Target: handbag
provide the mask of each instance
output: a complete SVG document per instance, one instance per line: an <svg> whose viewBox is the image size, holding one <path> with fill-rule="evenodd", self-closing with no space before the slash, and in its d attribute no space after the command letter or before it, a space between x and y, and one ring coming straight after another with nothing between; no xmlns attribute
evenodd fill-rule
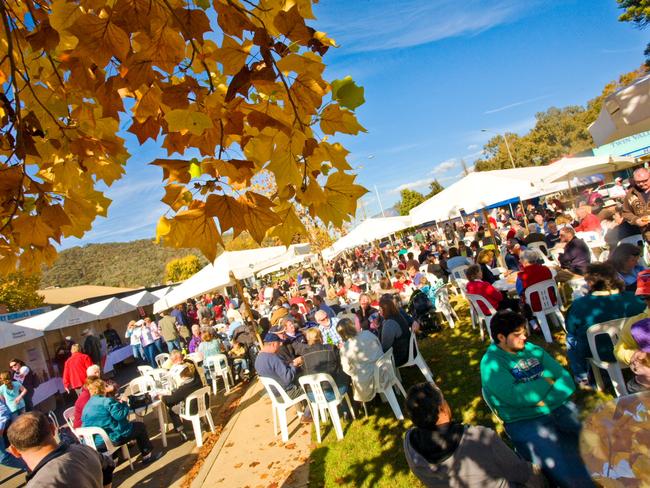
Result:
<svg viewBox="0 0 650 488"><path fill-rule="evenodd" d="M153 404L153 399L149 392L141 394L133 395L128 395L128 405L131 410L135 413L137 409L145 407L145 412L142 414L143 416L147 414L149 405Z"/></svg>

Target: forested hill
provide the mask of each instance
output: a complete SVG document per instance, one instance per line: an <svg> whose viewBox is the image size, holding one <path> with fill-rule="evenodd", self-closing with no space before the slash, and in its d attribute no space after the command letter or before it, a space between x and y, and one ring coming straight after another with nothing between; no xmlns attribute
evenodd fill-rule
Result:
<svg viewBox="0 0 650 488"><path fill-rule="evenodd" d="M144 239L130 242L118 243L92 244L81 247L74 247L60 252L57 260L52 267L43 270L41 287L55 286L64 287L90 284L95 285L129 287L148 286L163 283L165 266L168 261L191 254L198 256L204 264L208 263L198 250L168 248L157 245L150 240Z"/></svg>

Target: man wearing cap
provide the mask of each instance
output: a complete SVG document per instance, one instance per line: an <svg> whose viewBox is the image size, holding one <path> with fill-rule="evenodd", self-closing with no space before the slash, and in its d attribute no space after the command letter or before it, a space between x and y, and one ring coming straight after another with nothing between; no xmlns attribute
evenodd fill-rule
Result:
<svg viewBox="0 0 650 488"><path fill-rule="evenodd" d="M616 184L609 189L609 197L615 199L619 199L625 197L626 191L623 185L623 181L621 177L617 177L614 181Z"/></svg>
<svg viewBox="0 0 650 488"><path fill-rule="evenodd" d="M280 337L273 333L269 332L264 336L263 345L255 361L255 369L260 377L265 377L270 378L278 382L290 398L296 398L302 394L302 390L296 383L298 368L302 365L303 361L301 357L295 358L290 364L286 364L278 355L282 343ZM309 415L308 410L306 410L302 420L309 420Z"/></svg>
<svg viewBox="0 0 650 488"><path fill-rule="evenodd" d="M639 344L632 334L632 326L641 320L650 318L650 269L639 272L637 279L637 288L635 294L645 301L647 307L645 311L635 316L628 318L624 323L621 330L618 341L614 348L614 353L619 362L630 366L632 362L638 360L639 356L643 353Z"/></svg>
<svg viewBox="0 0 650 488"><path fill-rule="evenodd" d="M302 356L305 347L305 343L295 340L295 337L289 337L286 328L286 323L292 319L286 318L281 320L281 325L272 326L269 330L269 334L275 334L282 342L277 354L286 364L290 364L298 357ZM293 329L295 332L295 326Z"/></svg>

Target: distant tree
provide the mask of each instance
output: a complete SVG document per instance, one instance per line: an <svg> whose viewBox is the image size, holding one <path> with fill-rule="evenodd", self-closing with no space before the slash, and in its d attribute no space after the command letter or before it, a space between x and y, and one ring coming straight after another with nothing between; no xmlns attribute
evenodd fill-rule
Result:
<svg viewBox="0 0 650 488"><path fill-rule="evenodd" d="M36 275L25 275L21 273L14 273L0 278L0 305L6 306L8 311L12 312L40 307L43 303L43 297L37 293L40 282L40 276Z"/></svg>
<svg viewBox="0 0 650 488"><path fill-rule="evenodd" d="M625 22L633 22L638 27L642 29L646 27L650 24L650 2L647 0L616 0L620 8L624 10L624 13L620 15L619 20ZM646 57L645 67L650 69L650 42L646 47L644 54Z"/></svg>
<svg viewBox="0 0 650 488"><path fill-rule="evenodd" d="M430 198L444 190L444 187L439 183L437 179L432 181L429 185L429 189L430 189L429 193L425 196L426 199Z"/></svg>
<svg viewBox="0 0 650 488"><path fill-rule="evenodd" d="M396 207L399 211L400 215L404 216L409 214L410 210L420 204L426 200L426 198L423 194L413 190L407 189L403 189L400 193L401 199L396 205Z"/></svg>
<svg viewBox="0 0 650 488"><path fill-rule="evenodd" d="M198 272L202 268L199 258L195 255L190 255L167 262L165 269L165 282L179 282L187 279Z"/></svg>

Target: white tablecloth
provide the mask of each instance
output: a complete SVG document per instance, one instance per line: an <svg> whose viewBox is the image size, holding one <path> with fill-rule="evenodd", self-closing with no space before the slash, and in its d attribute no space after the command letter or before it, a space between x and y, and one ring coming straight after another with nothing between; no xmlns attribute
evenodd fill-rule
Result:
<svg viewBox="0 0 650 488"><path fill-rule="evenodd" d="M42 383L35 389L32 400L34 405L36 405L42 402L48 398L58 393L63 393L65 390L63 386L62 378L56 377Z"/></svg>
<svg viewBox="0 0 650 488"><path fill-rule="evenodd" d="M127 345L109 352L105 361L103 371L106 372L110 372L114 370L114 365L123 361L133 356L133 352L131 346Z"/></svg>

